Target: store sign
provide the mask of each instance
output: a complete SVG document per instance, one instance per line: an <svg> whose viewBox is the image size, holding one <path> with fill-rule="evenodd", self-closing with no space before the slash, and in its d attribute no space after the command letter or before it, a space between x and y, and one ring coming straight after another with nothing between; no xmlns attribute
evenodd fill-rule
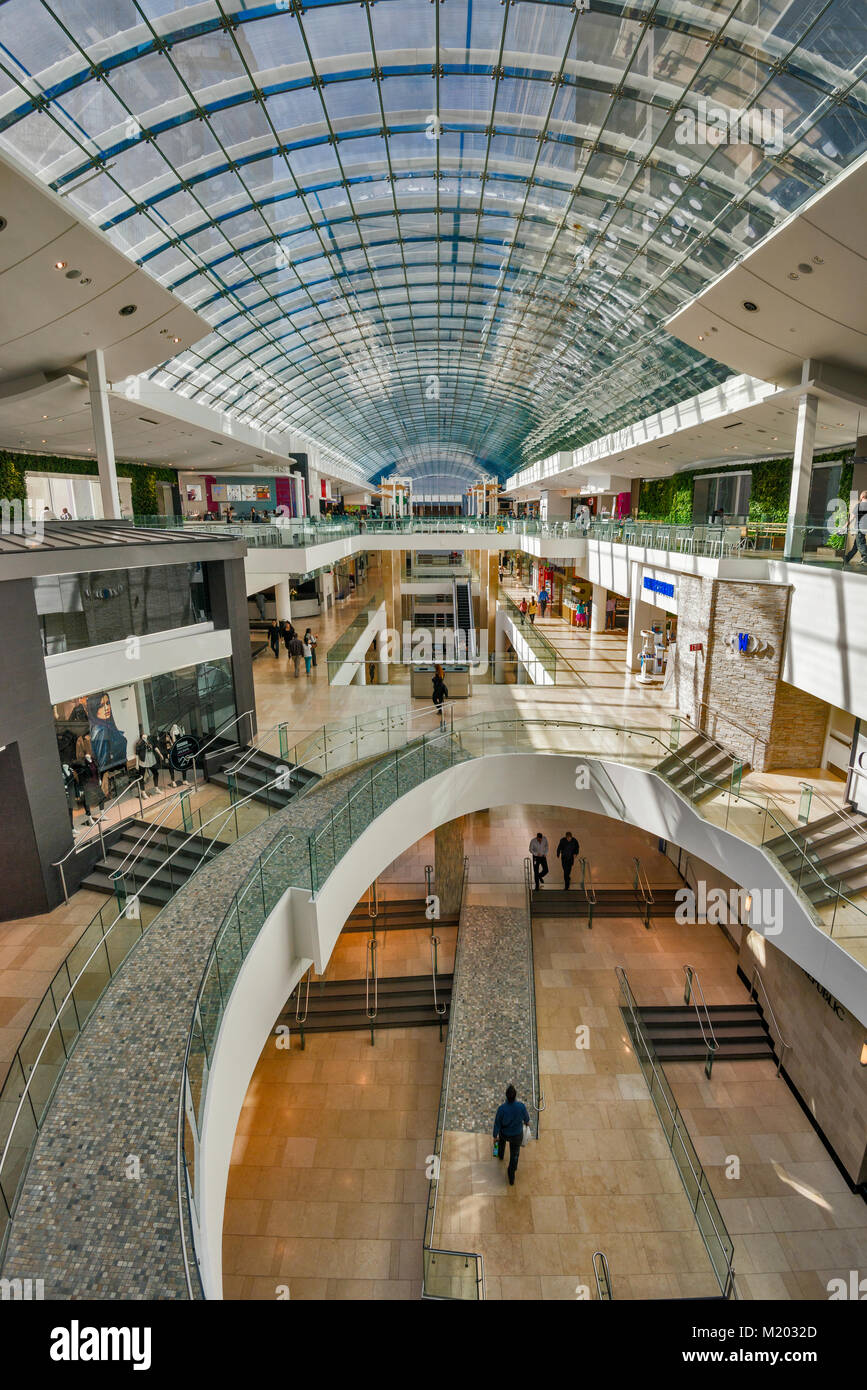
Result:
<svg viewBox="0 0 867 1390"><path fill-rule="evenodd" d="M807 979L815 988L828 1007L832 1010L839 1019L845 1021L846 1017L846 1013L839 1001L818 981L805 972L804 972Z"/></svg>
<svg viewBox="0 0 867 1390"><path fill-rule="evenodd" d="M675 593L674 584L651 578L645 577L643 581L643 588L651 592L656 593L673 598Z"/></svg>
<svg viewBox="0 0 867 1390"><path fill-rule="evenodd" d="M699 642L697 643L691 643L689 647L690 652L699 652L703 650L703 643Z"/></svg>
<svg viewBox="0 0 867 1390"><path fill-rule="evenodd" d="M199 751L200 743L198 739L192 735L188 735L177 738L170 749L169 756L170 765L176 770L184 770L190 763Z"/></svg>
<svg viewBox="0 0 867 1390"><path fill-rule="evenodd" d="M743 656L752 656L769 655L773 652L770 645L754 635L744 632L729 634L725 639L725 645L729 646L734 653Z"/></svg>

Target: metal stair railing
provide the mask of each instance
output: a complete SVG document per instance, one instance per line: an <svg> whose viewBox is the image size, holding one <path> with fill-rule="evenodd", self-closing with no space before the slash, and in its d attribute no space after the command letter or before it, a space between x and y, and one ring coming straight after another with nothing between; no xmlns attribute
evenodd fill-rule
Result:
<svg viewBox="0 0 867 1390"><path fill-rule="evenodd" d="M760 973L758 965L755 965L753 971L750 984L750 997L755 997L758 1004L758 991L760 987L764 997L766 1006L778 1038L779 1050L777 1061L777 1075L780 1076L782 1071L783 1056L789 1045L782 1035L768 994Z"/></svg>
<svg viewBox="0 0 867 1390"><path fill-rule="evenodd" d="M734 1245L726 1228L706 1175L699 1160L660 1061L637 1013L637 1004L624 968L617 966L615 972L623 998L621 1012L628 1029L638 1064L643 1074L695 1218L723 1297L735 1297L733 1261Z"/></svg>
<svg viewBox="0 0 867 1390"><path fill-rule="evenodd" d="M639 898L643 911L645 929L650 929L651 914L655 899L646 874L638 857L633 857L633 863L635 867L633 886Z"/></svg>
<svg viewBox="0 0 867 1390"><path fill-rule="evenodd" d="M106 807L102 808L94 824L89 827L87 835L78 838L68 852L58 861L52 862L52 866L59 869L65 902L69 903L69 897L64 866L68 859L77 855L87 848L98 838L104 858L105 848L103 833L103 823L109 811L122 800L128 797L133 787L138 789L136 793L139 802L140 814L144 819L144 810L142 798L142 778L138 777L132 780ZM120 820L114 823L121 824Z"/></svg>
<svg viewBox="0 0 867 1390"><path fill-rule="evenodd" d="M603 1251L595 1251L593 1257L593 1265L596 1287L597 1299L601 1301L613 1301L613 1292L608 1262Z"/></svg>
<svg viewBox="0 0 867 1390"><path fill-rule="evenodd" d="M686 979L684 997L684 1005L689 1005L691 997L706 1050L705 1072L709 1080L711 1076L713 1061L719 1045L715 1035L710 1015L698 973L691 965L685 964L683 968ZM697 991L697 997L692 998L694 985Z"/></svg>
<svg viewBox="0 0 867 1390"><path fill-rule="evenodd" d="M596 892L592 882L592 872L589 859L583 856L580 860L581 870L581 881L580 888L584 895L588 910L588 917L587 926L588 930L592 929L594 909L597 903Z"/></svg>

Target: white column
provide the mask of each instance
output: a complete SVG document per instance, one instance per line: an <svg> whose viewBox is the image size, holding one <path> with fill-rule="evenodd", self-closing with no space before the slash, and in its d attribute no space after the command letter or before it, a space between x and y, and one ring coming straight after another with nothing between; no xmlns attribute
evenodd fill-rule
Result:
<svg viewBox="0 0 867 1390"><path fill-rule="evenodd" d="M591 599L592 604L590 629L591 633L599 633L605 631L607 590L604 586L593 584Z"/></svg>
<svg viewBox="0 0 867 1390"><path fill-rule="evenodd" d="M121 515L105 369L103 352L100 348L86 355L86 366L89 384L92 421L96 449L103 514L106 519L119 519Z"/></svg>
<svg viewBox="0 0 867 1390"><path fill-rule="evenodd" d="M290 587L288 580L278 582L275 586L275 595L276 617L278 622L291 621L291 610Z"/></svg>
<svg viewBox="0 0 867 1390"><path fill-rule="evenodd" d="M356 673L353 677L351 683L362 686L366 686L367 682L366 674L366 657L362 657L359 661Z"/></svg>
<svg viewBox="0 0 867 1390"><path fill-rule="evenodd" d="M818 397L806 394L799 399L791 486L784 557L798 559L803 555L804 533L811 481L817 421Z"/></svg>
<svg viewBox="0 0 867 1390"><path fill-rule="evenodd" d="M639 591L635 588L630 597L628 634L625 658L626 671L637 672L640 668L640 654L643 647L642 631L650 629L654 622L664 622L665 615L639 597Z"/></svg>
<svg viewBox="0 0 867 1390"><path fill-rule="evenodd" d="M376 640L378 667L378 684L389 684L389 670L387 632L383 629L377 632Z"/></svg>

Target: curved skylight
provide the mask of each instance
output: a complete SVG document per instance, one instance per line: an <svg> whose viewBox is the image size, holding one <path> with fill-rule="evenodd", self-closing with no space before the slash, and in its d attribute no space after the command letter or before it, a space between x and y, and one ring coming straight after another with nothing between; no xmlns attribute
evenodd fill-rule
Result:
<svg viewBox="0 0 867 1390"><path fill-rule="evenodd" d="M377 472L404 459L471 457L483 471L506 473L711 386L728 372L662 332L661 322L862 152L867 131L864 0L666 0L641 6L598 0L399 0L174 6L171 0L4 0L0 5L0 143L213 325L210 335L151 374L161 383L267 430L303 431Z"/></svg>

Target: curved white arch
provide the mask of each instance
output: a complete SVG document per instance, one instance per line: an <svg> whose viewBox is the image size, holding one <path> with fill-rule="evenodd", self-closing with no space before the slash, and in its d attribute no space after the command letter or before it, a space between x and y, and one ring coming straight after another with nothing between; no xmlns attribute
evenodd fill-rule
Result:
<svg viewBox="0 0 867 1390"><path fill-rule="evenodd" d="M213 1057L197 1161L201 1180L197 1250L206 1298L222 1298L222 1223L229 1164L239 1114L253 1070L286 999L312 961L317 971L324 969L348 915L374 878L425 834L451 819L482 809L531 802L612 816L679 845L751 891L780 888L783 894L783 926L772 942L832 993L856 1017L867 1025L867 970L816 927L777 865L757 847L705 820L697 809L650 771L607 760L533 752L523 754L483 755L453 766L399 797L361 833L312 901L307 890L290 888L270 915L239 972L226 1007ZM589 769L591 786L581 791L576 785L576 763Z"/></svg>

